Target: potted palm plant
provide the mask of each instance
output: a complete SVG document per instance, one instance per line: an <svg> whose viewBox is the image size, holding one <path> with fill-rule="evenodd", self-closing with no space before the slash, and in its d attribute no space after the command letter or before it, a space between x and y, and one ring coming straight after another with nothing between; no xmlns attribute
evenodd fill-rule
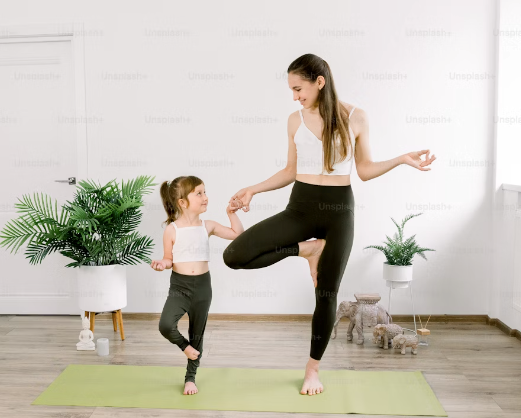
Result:
<svg viewBox="0 0 521 418"><path fill-rule="evenodd" d="M416 234L403 241L403 232L405 223L413 217L421 215L423 213L407 215L399 226L392 217L391 219L398 228L398 233L395 233L393 239L386 235L388 242L384 242L385 246L371 245L364 248L373 248L382 251L388 260L383 263L383 277L386 282L387 287L398 288L404 288L408 287L409 283L413 279L412 270L413 266L411 260L416 253L426 260L425 251L436 251L432 249L419 247L414 240Z"/></svg>
<svg viewBox="0 0 521 418"><path fill-rule="evenodd" d="M139 176L134 180L122 181L121 187L113 180L103 186L87 180L78 182L73 201L63 205L59 216L57 201L53 206L50 196L35 193L33 199L24 195L15 206L22 215L8 223L0 233L0 238L4 239L0 244L16 252L29 239L25 253L31 265L41 263L47 254L57 251L74 261L64 266L70 268L78 268L78 301L80 310L90 312L116 311L127 305L126 278L126 265L134 265L142 261L150 265L151 261L147 256L152 252L152 239L146 236L141 236L134 229L139 225L142 215L139 208L144 205L143 195L152 192L153 178L146 176Z"/></svg>

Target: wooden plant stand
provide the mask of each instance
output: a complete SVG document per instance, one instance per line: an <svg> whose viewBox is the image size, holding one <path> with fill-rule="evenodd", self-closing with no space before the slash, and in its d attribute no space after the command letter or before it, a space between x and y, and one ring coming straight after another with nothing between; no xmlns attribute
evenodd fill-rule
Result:
<svg viewBox="0 0 521 418"><path fill-rule="evenodd" d="M119 324L121 339L123 340L125 339L123 323L121 308L120 310L112 311L113 328L115 332L117 331L118 327L118 322ZM85 317L89 318L90 320L90 329L93 333L94 332L95 322L95 315L99 313L85 311Z"/></svg>

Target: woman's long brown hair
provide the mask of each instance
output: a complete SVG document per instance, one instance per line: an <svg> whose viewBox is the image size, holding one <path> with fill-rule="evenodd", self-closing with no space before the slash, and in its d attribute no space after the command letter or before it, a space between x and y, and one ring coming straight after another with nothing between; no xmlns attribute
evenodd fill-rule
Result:
<svg viewBox="0 0 521 418"><path fill-rule="evenodd" d="M291 63L287 70L288 74L292 73L299 76L303 79L312 83L316 82L319 75L323 76L325 80L325 86L319 91L318 102L319 113L323 120L324 128L323 126L322 137L324 156L323 165L327 173L331 173L335 163L344 161L348 155L348 147L351 151L351 158L353 158L354 152L352 144L353 140L349 132L349 121L347 109L340 102L335 87L331 70L327 62L321 58L313 54L306 54L301 56ZM339 146L338 153L341 159L338 161L334 160L333 153L335 149L334 138L336 134L341 138Z"/></svg>

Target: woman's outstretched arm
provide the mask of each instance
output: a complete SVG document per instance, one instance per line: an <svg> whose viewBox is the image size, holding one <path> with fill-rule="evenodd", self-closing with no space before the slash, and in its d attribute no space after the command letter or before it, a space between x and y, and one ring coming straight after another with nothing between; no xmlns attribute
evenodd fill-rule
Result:
<svg viewBox="0 0 521 418"><path fill-rule="evenodd" d="M359 133L356 140L355 155L355 159L357 172L361 180L366 181L381 176L394 168L402 164L406 164L423 171L428 171L431 169L426 167L436 159L434 154L429 159L430 150L426 150L416 151L401 155L389 160L377 162L372 161L371 157L369 141L369 132L368 121L366 112L358 108L354 115L356 114L356 123ZM423 154L427 154L425 160L420 159Z"/></svg>

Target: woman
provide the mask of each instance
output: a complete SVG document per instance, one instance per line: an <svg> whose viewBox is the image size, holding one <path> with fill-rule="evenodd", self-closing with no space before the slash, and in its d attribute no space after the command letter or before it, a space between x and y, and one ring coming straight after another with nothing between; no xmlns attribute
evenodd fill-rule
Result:
<svg viewBox="0 0 521 418"><path fill-rule="evenodd" d="M293 100L299 100L304 108L291 114L288 119L288 131L289 143L287 166L264 182L240 190L229 200L247 212L252 198L255 194L284 187L294 182L288 205L285 210L258 223L246 230L225 249L223 256L225 264L233 269L253 269L267 267L291 255L303 257L308 260L315 288L316 304L312 319L311 347L301 394L313 395L323 392L323 386L318 378L319 362L327 346L334 324L337 305L337 294L352 247L354 230L354 196L351 188L350 175L354 157L359 177L364 181L378 177L401 164L406 164L422 171L430 170L427 166L435 160L435 156L429 157L429 150L416 151L396 157L387 161L373 162L370 155L367 118L365 112L339 100L330 68L326 61L313 54L305 54L294 61L288 68L288 84L293 93ZM426 153L426 160L420 159Z"/></svg>

